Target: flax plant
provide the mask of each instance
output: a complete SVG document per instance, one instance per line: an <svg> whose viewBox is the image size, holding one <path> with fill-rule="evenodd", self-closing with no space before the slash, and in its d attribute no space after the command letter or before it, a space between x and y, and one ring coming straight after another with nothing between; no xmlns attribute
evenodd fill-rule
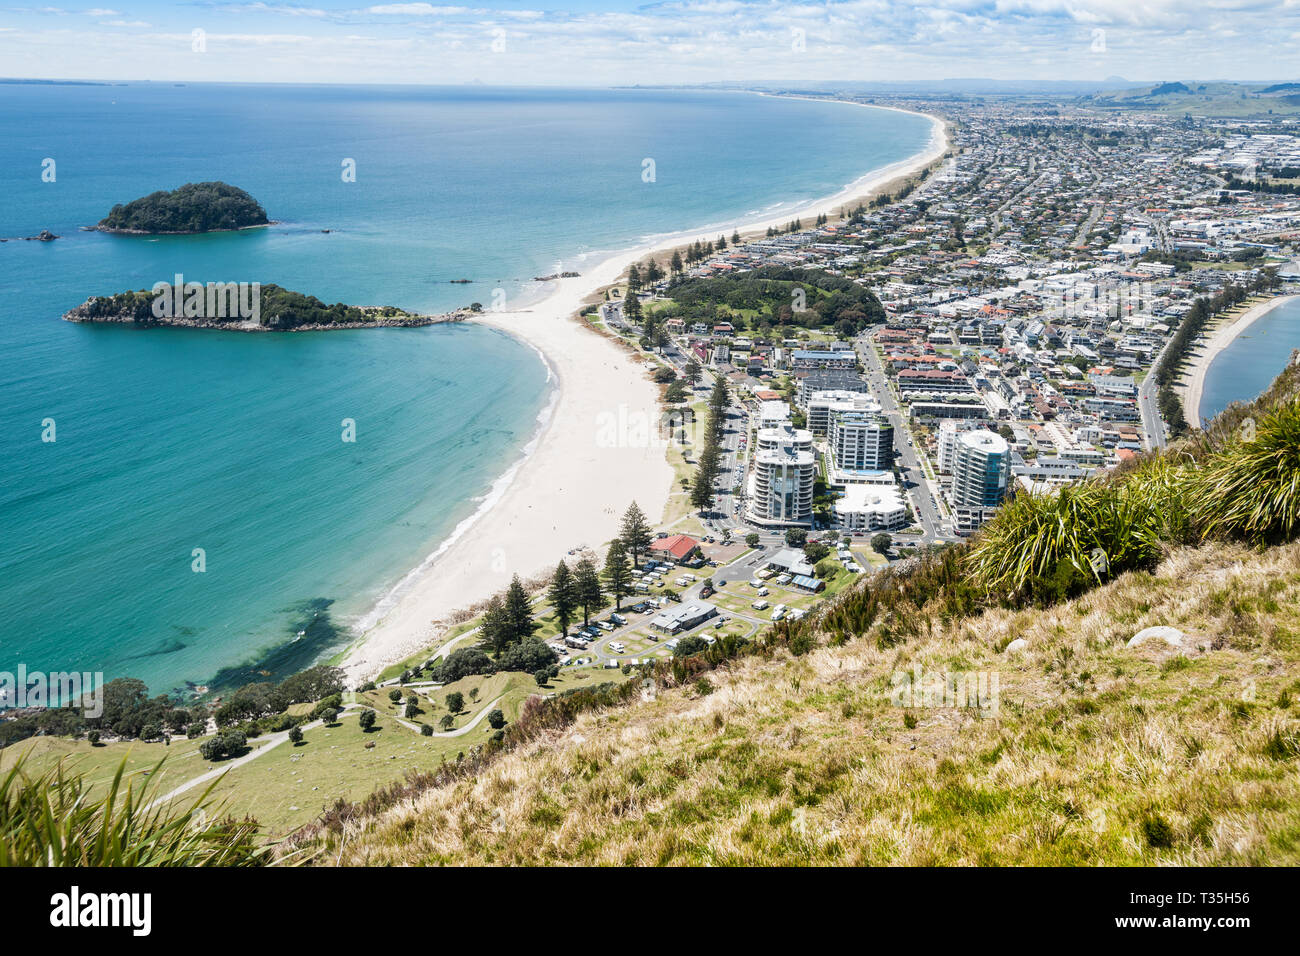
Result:
<svg viewBox="0 0 1300 956"><path fill-rule="evenodd" d="M123 759L105 793L98 795L77 774L68 772L62 763L37 775L27 774L25 755L0 780L0 866L258 866L269 862L269 848L256 841L258 825L252 820L208 822L221 811L210 798L216 780L191 804L177 809L156 799L151 781L139 786L123 780L126 764ZM155 778L161 761L150 776Z"/></svg>
<svg viewBox="0 0 1300 956"><path fill-rule="evenodd" d="M1258 545L1279 543L1295 536L1300 529L1300 399L1293 399L1267 413L1249 430L1239 428L1239 437L1202 463L1193 480L1193 517L1205 538L1234 539Z"/></svg>

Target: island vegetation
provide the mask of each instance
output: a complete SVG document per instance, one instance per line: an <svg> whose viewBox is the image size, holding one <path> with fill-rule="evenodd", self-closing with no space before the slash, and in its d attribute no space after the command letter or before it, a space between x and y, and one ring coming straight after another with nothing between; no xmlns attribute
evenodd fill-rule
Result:
<svg viewBox="0 0 1300 956"><path fill-rule="evenodd" d="M105 232L155 235L166 234L194 234L219 231L229 231L270 224L265 209L246 191L222 182L186 183L171 192L161 190L124 204L115 205L107 216L99 222L96 228Z"/></svg>
<svg viewBox="0 0 1300 956"><path fill-rule="evenodd" d="M249 289L236 293L246 301L220 312L206 307L206 296L200 314L179 315L159 314L154 307L160 293L149 290L126 291L109 296L94 296L64 315L65 320L77 322L183 326L201 328L235 328L246 330L285 331L313 329L417 326L460 320L468 313L464 310L438 316L411 313L394 306L356 306L340 303L328 304L317 297L286 289L274 284L259 284L256 304Z"/></svg>

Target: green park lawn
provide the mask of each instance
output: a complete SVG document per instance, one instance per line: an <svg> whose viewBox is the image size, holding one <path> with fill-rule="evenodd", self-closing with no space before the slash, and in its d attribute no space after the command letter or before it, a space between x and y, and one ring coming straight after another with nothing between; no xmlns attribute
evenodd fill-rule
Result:
<svg viewBox="0 0 1300 956"><path fill-rule="evenodd" d="M161 791L177 786L213 768L199 755L198 746L205 738L189 739L182 737L173 738L170 744L130 741L91 745L88 741L42 735L18 742L0 751L0 772L7 772L20 757L27 755L26 773L34 776L64 761L65 770L82 774L86 783L97 790L108 785L125 758L126 764L124 778L141 787L147 776L153 776L152 784ZM155 775L151 772L164 757L165 762Z"/></svg>

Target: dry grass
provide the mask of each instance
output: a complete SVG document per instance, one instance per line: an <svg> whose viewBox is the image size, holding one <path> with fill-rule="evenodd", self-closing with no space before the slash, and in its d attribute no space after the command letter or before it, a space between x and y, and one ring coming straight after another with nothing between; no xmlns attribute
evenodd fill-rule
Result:
<svg viewBox="0 0 1300 956"><path fill-rule="evenodd" d="M947 626L932 622L927 633L883 651L867 637L798 657L753 658L633 706L583 716L569 729L505 755L476 777L427 792L336 839L324 858L346 864L1189 864L1295 864L1300 861L1300 790L1296 698L1300 698L1300 542L1261 553L1227 545L1175 551L1153 575L1136 572L1051 611L994 611ZM950 670L998 672L998 715L957 707L903 709L891 701L890 674L919 665L928 673ZM1128 649L1128 637L1156 623L1186 631L1192 646L1185 654L1161 644ZM1028 643L1020 652L1003 650L1015 638Z"/></svg>

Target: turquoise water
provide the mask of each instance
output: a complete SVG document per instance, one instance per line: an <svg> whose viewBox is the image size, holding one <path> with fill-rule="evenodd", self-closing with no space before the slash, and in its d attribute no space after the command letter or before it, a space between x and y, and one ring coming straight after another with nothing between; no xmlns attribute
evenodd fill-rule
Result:
<svg viewBox="0 0 1300 956"><path fill-rule="evenodd" d="M467 516L529 440L548 394L546 370L533 351L498 331L462 326L272 336L71 325L58 317L89 295L150 286L179 272L192 281L271 281L330 300L440 311L503 291L510 306L538 294L533 275L583 267L583 258L689 225L709 225L828 194L865 172L921 150L930 125L916 116L839 105L736 95L623 91L128 85L96 87L0 86L0 238L51 230L63 237L51 243L8 241L0 249L0 669L76 669L142 677L155 690L289 672L346 643L350 626ZM79 232L114 205L154 190L213 178L247 188L280 224L240 234L152 239ZM356 183L341 181L344 159L356 160ZM356 421L356 442L340 440L345 417ZM54 419L57 441L42 442L43 420ZM46 157L56 160L54 183L40 179ZM204 549L206 571L192 571L194 549ZM655 183L643 182L644 159L654 159Z"/></svg>
<svg viewBox="0 0 1300 956"><path fill-rule="evenodd" d="M1286 365L1293 349L1300 348L1300 299L1293 299L1278 306L1256 321L1215 358L1207 371L1199 410L1203 419L1210 420L1233 401L1251 401L1267 388Z"/></svg>

